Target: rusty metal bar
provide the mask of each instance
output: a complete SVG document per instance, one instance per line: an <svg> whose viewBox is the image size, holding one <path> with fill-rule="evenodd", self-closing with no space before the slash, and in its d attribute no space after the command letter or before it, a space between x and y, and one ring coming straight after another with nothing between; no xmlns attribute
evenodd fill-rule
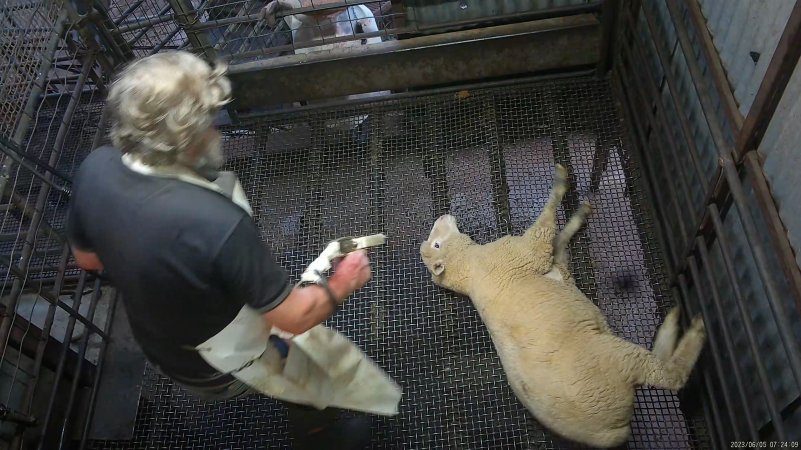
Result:
<svg viewBox="0 0 801 450"><path fill-rule="evenodd" d="M50 303L37 347L34 362L31 378L24 389L22 408L23 413L28 414L30 413L34 396L39 382L46 347L50 337L51 328L55 318L56 306L52 303ZM70 254L69 245L63 245L63 249L59 262L59 270L57 274L54 288L54 292L60 292L66 267ZM11 444L11 448L22 448L22 436L25 430L23 428L20 433L16 433ZM67 340L62 345L69 345ZM78 371L76 375L81 374Z"/></svg>
<svg viewBox="0 0 801 450"><path fill-rule="evenodd" d="M712 354L712 360L715 370L717 378L722 381L727 378L728 372L724 370L721 354L719 353L722 346L718 340L716 330L711 330L711 317L705 304L706 300L701 289L702 283L695 256L687 257L688 266L690 270L691 279L696 290L696 295L701 314L706 325L706 333L708 337L710 345L707 347L707 351ZM737 423L737 412L726 384L719 384L725 407L731 425L731 429L736 440L742 440L742 431ZM713 280L708 278L707 283L711 282L713 297L718 297L717 290ZM757 440L758 436L756 430L751 422L751 439ZM730 353L730 359L736 369L737 365L734 353ZM750 405L743 404L742 408L748 410ZM726 341L727 347L727 351L731 349L730 343ZM740 400L744 404L747 398L743 396ZM726 316L719 316L720 320L726 320ZM701 245L705 245L702 239Z"/></svg>
<svg viewBox="0 0 801 450"><path fill-rule="evenodd" d="M708 371L706 370L700 370L706 389L704 389L708 401L703 403L708 403L710 409L711 409L714 427L717 433L718 442L727 443L731 441L723 435L723 429L720 411L716 402L712 391L713 387L719 384L712 381ZM693 311L690 307L690 298L684 274L678 274L678 284L681 292L681 296L684 300L684 306L686 314L682 314L682 320L685 325L690 321L688 316L692 315Z"/></svg>
<svg viewBox="0 0 801 450"><path fill-rule="evenodd" d="M782 420L765 365L760 356L760 351L748 308L741 292L739 284L739 278L736 273L730 252L730 248L725 233L719 211L716 205L710 204L708 208L715 232L725 269L732 287L735 300L750 349L754 357L754 361L760 385L765 395L766 406L778 436L781 440L784 433Z"/></svg>
<svg viewBox="0 0 801 450"><path fill-rule="evenodd" d="M20 117L12 139L15 144L21 144L28 130L41 94L44 88L44 84L63 33L66 27L67 10L64 7L60 12L53 27L46 49L42 55L42 60L39 66L38 75L34 82L26 104ZM4 192L8 181L11 175L12 160L8 157L3 157L0 161L0 196Z"/></svg>
<svg viewBox="0 0 801 450"><path fill-rule="evenodd" d="M685 4L689 12L690 19L691 19L710 72L732 129L732 135L737 136L742 128L744 119L742 114L739 109L730 84L723 66L718 52L714 44L699 3L698 0L685 0Z"/></svg>
<svg viewBox="0 0 801 450"><path fill-rule="evenodd" d="M37 348L40 340L46 340L42 362L43 366L52 371L56 371L58 364L60 355L62 350L63 344L51 336L46 335L36 326L18 315L12 328L9 338L8 345L33 360L37 359ZM80 382L82 386L89 386L95 374L92 366L84 366L80 374ZM77 352L69 350L65 364L66 368L72 372L77 365ZM6 311L0 306L0 313L5 315Z"/></svg>
<svg viewBox="0 0 801 450"><path fill-rule="evenodd" d="M73 379L68 398L64 415L64 419L61 427L59 445L59 450L63 450L69 446L71 441L70 430L70 426L74 418L73 411L77 391L78 387L77 380ZM87 319L93 321L97 306L102 295L101 284L99 279L95 281L94 290L87 314ZM82 336L78 354L79 356L78 366L75 371L80 371L81 366L84 362L91 334L88 330Z"/></svg>
<svg viewBox="0 0 801 450"><path fill-rule="evenodd" d="M169 9L169 7L165 7L160 13L144 18L135 18L127 22L123 23L115 30L121 34L144 29L145 28L151 28L155 25L175 20L175 14L165 14Z"/></svg>
<svg viewBox="0 0 801 450"><path fill-rule="evenodd" d="M50 191L49 184L43 183L36 200L27 238L24 243L18 266L19 271L26 275L26 277L18 277L13 281L7 307L11 314L4 317L0 323L0 342L5 342L8 336L18 301L27 276L35 243L34 239L44 218L44 206ZM95 56L93 52L82 58L83 69L81 75L81 79L72 95L66 108L62 122L59 127L48 163L52 166L56 164L63 148L66 137L69 130L73 115L80 100L82 88L94 64ZM50 173L45 177L52 178Z"/></svg>
<svg viewBox="0 0 801 450"><path fill-rule="evenodd" d="M702 398L701 402L705 421L706 424L719 423L720 421L719 416L714 416L710 405L715 402L710 394L712 386L706 384L706 377L702 376L704 383L701 387L701 390L706 393L706 398ZM672 296L680 300L683 310L683 316L685 312L688 316L691 311L687 305L688 299L681 295L677 287L673 286L671 289ZM710 432L710 439L712 442L712 448L722 448L725 446L716 444L720 437ZM686 320L681 321L686 323Z"/></svg>
<svg viewBox="0 0 801 450"><path fill-rule="evenodd" d="M105 103L100 117L98 121L98 127L95 135L93 139L91 150L97 149L100 145L100 143L105 136L107 123L109 119L110 113L110 108Z"/></svg>
<svg viewBox="0 0 801 450"><path fill-rule="evenodd" d="M472 26L484 23L489 23L496 24L540 20L586 14L595 14L600 13L604 2L600 0L579 5L563 6L540 10L526 11L483 18L470 19L446 22L429 25L415 25L413 30L429 32L437 30L445 30L453 27Z"/></svg>
<svg viewBox="0 0 801 450"><path fill-rule="evenodd" d="M634 122L635 128L642 144L641 153L651 175L656 174L657 167L653 158L653 153L658 157L662 167L666 167L661 155L660 144L655 152L648 151L649 141L646 132L639 120ZM684 215L678 204L678 196L674 188L673 184L668 183L667 188L669 194L668 197L673 200L669 202L674 208L673 213L677 219L677 223L683 236L686 236L687 232ZM648 117L648 108L641 103L644 98L644 93L640 92L636 95L629 95L627 91L625 95L627 102L633 113L638 113L639 118ZM675 252L681 248L676 245L672 238L672 233L666 229L665 231L670 240L674 258L679 257ZM661 203L659 197L655 197L661 212L662 217L666 219L669 213L665 208L665 205ZM635 84L629 77L625 75L626 71L621 70L622 77L621 82L628 86ZM635 98L640 99L638 108L635 103Z"/></svg>
<svg viewBox="0 0 801 450"><path fill-rule="evenodd" d="M727 180L745 232L745 236L752 251L758 272L767 293L767 299L777 325L782 342L787 353L788 361L794 375L797 385L801 388L801 358L795 338L788 320L788 315L782 300L784 296L779 292L768 265L767 257L752 217L748 209L746 197L733 161L729 157L721 158L725 176Z"/></svg>
<svg viewBox="0 0 801 450"><path fill-rule="evenodd" d="M239 52L228 57L234 57L238 59L245 59L257 56L264 56L275 55L284 52L291 52L300 49L317 47L323 44L332 44L365 39L376 37L389 37L391 33L387 30L381 30L373 32L357 33L350 35L326 38L325 41L313 41L301 43L296 43L278 46L266 47L262 49ZM231 44L239 40L243 41L246 39L238 39L225 44ZM405 31L404 30L392 30L393 33ZM269 39L272 41L274 33ZM247 39L255 37L251 35Z"/></svg>
<svg viewBox="0 0 801 450"><path fill-rule="evenodd" d="M63 186L56 183L52 180L52 176L49 177L45 174L40 173L34 165L30 163L23 157L24 153L20 154L12 150L7 146L0 144L0 149L4 155L4 160L10 162L12 161L30 172L34 176L51 187L67 195L70 195L71 191L69 187ZM48 174L55 175L67 181L71 181L55 169L51 170L51 166L48 164L39 164L40 166L45 165ZM4 190L7 183L1 183ZM33 161L39 163L38 158ZM0 191L0 197L4 192Z"/></svg>
<svg viewBox="0 0 801 450"><path fill-rule="evenodd" d="M173 31L166 36L163 40L152 49L151 54L157 53L163 49L181 30L181 27L176 27Z"/></svg>
<svg viewBox="0 0 801 450"><path fill-rule="evenodd" d="M619 69L615 78L618 93L623 99L625 103L624 111L627 116L627 123L636 125L630 127L636 137L635 142L638 147L636 155L641 157L641 166L646 174L644 186L648 191L649 196L657 206L653 209L654 217L662 220L656 220L656 225L661 232L657 238L665 252L668 264L666 266L671 272L672 279L672 272L676 266L677 254L678 248L673 239L673 235L663 226L667 224L665 217L666 209L661 198L656 193L656 189L650 186L651 181L656 179L653 175L651 165L645 156L644 143L640 134L640 130L634 117L634 109L627 92L623 87L623 83L620 77ZM661 234L662 238L658 238Z"/></svg>
<svg viewBox="0 0 801 450"><path fill-rule="evenodd" d="M321 108L348 107L362 106L372 103L398 100L425 95L434 95L446 93L452 93L465 90L482 89L528 83L540 81L566 79L592 76L597 72L593 67L587 69L546 74L526 76L512 79L466 83L452 86L422 89L408 92L398 92L379 97L368 97L351 100L338 100L310 105L293 107L292 112L309 111L315 111ZM279 109L255 113L240 113L236 115L241 119L252 119L258 117L270 117L284 115L285 111Z"/></svg>
<svg viewBox="0 0 801 450"><path fill-rule="evenodd" d="M751 411L751 405L745 404L748 397L745 390L742 371L737 361L733 340L727 319L728 314L724 311L721 300L719 291L713 277L713 271L704 239L700 236L696 238L698 253L700 259L706 275L706 281L712 288L712 301L718 318L720 318L724 344L729 355L735 382L742 403L741 407L745 417L749 433L749 438L754 441L759 440L758 431L753 419ZM699 299L705 318L706 322L712 324L707 317L712 317L707 312L703 302ZM694 263L689 266L691 271L698 271ZM726 374L721 374L722 379ZM712 347L718 347L714 343Z"/></svg>
<svg viewBox="0 0 801 450"><path fill-rule="evenodd" d="M185 32L189 41L194 49L207 59L214 59L216 54L204 30L197 30L196 25L200 19L200 12L206 2L204 1L197 11L193 6L190 0L167 0L174 11L175 20L178 24Z"/></svg>
<svg viewBox="0 0 801 450"><path fill-rule="evenodd" d="M794 294L797 309L801 314L801 272L794 256L794 252L788 238L786 229L783 224L763 171L761 162L757 151L749 151L744 158L744 164L758 203L761 209L768 227L768 232L787 280Z"/></svg>
<svg viewBox="0 0 801 450"><path fill-rule="evenodd" d="M114 23L118 28L122 24L125 19L144 3L144 0L137 0L128 6L114 22Z"/></svg>
<svg viewBox="0 0 801 450"><path fill-rule="evenodd" d="M564 18L495 27L378 43L373 45L333 50L329 52L287 56L231 66L229 74L234 90L234 108L238 110L297 101L321 99L386 90L400 90L430 86L435 82L444 84L515 75L525 75L545 70L582 67L597 64L599 23L593 16L574 16ZM246 86L260 86L259 90L247 89ZM363 76L353 77L354 69Z"/></svg>
<svg viewBox="0 0 801 450"><path fill-rule="evenodd" d="M779 293L770 271L765 253L757 234L757 230L749 211L738 173L733 161L733 149L726 142L722 135L719 121L715 112L707 89L703 80L698 62L688 55L683 54L704 112L705 117L717 149L722 172L721 186L726 186L730 191L741 218L747 239L751 247L759 274L765 287L769 304L773 313L797 383L801 387L801 359L794 344L794 338L785 314L784 305L779 298ZM684 29L677 27L677 33L680 41L686 41L683 47L690 48L688 35ZM643 7L643 12L651 25L652 35L655 28L653 17ZM662 66L669 67L664 60ZM717 202L719 197L712 197ZM673 17L674 23L677 18ZM666 71L666 76L670 73Z"/></svg>
<svg viewBox="0 0 801 450"><path fill-rule="evenodd" d="M101 347L97 363L94 381L89 399L84 421L84 426L81 435L79 450L86 448L90 428L92 423L98 390L100 383L100 378L103 374L103 370L109 341L105 339L101 342ZM111 334L111 327L119 300L120 292L115 291L115 295L111 299L104 329L106 334Z"/></svg>
<svg viewBox="0 0 801 450"><path fill-rule="evenodd" d="M688 118L680 112L685 108L679 103L678 94L679 90L672 78L666 75L665 79L673 106L673 109L676 114L684 140L687 145L693 166L700 180L704 181L708 181L710 177L706 177L700 162L700 153L693 138ZM651 35L659 60L663 62L663 69L666 73L669 67L664 64L666 60L666 50L662 47L661 42L657 42L656 37L652 32ZM633 38L634 44L633 48L636 53L637 60L645 62L646 60L645 51L639 39ZM652 82L653 90L659 92L656 78L647 64L643 63L642 66ZM632 31L637 29L636 23L630 12L627 10L625 15L628 22L628 28ZM660 103L663 101L661 95L658 96ZM667 110L666 105L663 105L663 109Z"/></svg>
<svg viewBox="0 0 801 450"><path fill-rule="evenodd" d="M16 144L7 140L3 137L0 136L0 148L5 153L14 153L21 159L25 159L33 161L38 166L53 174L64 181L71 182L71 178L62 172L53 167L46 162L35 156L30 155L20 150Z"/></svg>
<svg viewBox="0 0 801 450"><path fill-rule="evenodd" d="M690 194L692 183L692 174L688 172L688 168L681 160L679 156L679 146L673 134L667 124L666 108L656 87L653 83L645 82L641 83L638 81L637 85L640 87L645 86L649 88L647 94L640 89L643 98L652 98L655 108L655 118L663 137L667 142L667 146L670 150L672 159L680 174L680 179L682 184L685 201L689 212L693 218L690 223L694 225L699 221L703 214L703 205L694 205ZM631 48L627 45L621 45L624 47L626 56L630 66L637 63L631 52ZM650 69L645 64L646 68L645 77L652 81ZM703 184L703 177L699 181ZM640 80L635 74L634 78Z"/></svg>
<svg viewBox="0 0 801 450"><path fill-rule="evenodd" d="M601 9L602 32L601 35L601 54L599 59L598 70L599 74L606 74L612 66L612 59L613 51L616 41L616 34L620 4L620 0L604 0Z"/></svg>
<svg viewBox="0 0 801 450"><path fill-rule="evenodd" d="M662 168L668 169L660 149L664 149L664 143L667 142L674 163L681 175L678 179L678 183L684 200L686 209L679 209L677 212L681 231L686 240L687 233L685 213L687 212L691 213L690 226L694 225L694 206L690 197L689 182L683 165L679 159L674 140L672 135L666 127L664 114L662 114L661 101L654 97L653 91L651 92L654 103L657 103L656 114L655 118L658 126L653 125L650 105L644 103L648 97L638 76L632 74L631 78L627 78L629 85L636 85L638 95L634 96L640 100L640 105L641 117L648 117L648 123L650 124L652 132L662 131L663 139L656 138L657 144L652 144L650 138L645 143L657 147L656 154ZM630 57L630 53L626 53L627 61L630 66L635 63ZM673 197L674 203L678 206L678 197ZM631 71L623 71L627 74Z"/></svg>
<svg viewBox="0 0 801 450"><path fill-rule="evenodd" d="M58 390L64 373L66 356L64 356L69 349L69 343L73 334L76 321L74 317L70 317L66 326L64 344L62 349L62 353L57 370L55 372L51 393L42 423L40 432L38 450L44 450L44 447L50 423L53 417L53 413L58 395ZM86 279L86 272L82 272L78 283L78 287L73 297L73 305L77 311L81 305Z"/></svg>
<svg viewBox="0 0 801 450"><path fill-rule="evenodd" d="M126 45L130 47L133 47L135 43L145 35L153 27L139 27L142 29L129 41L125 41ZM166 15L171 9L170 5L166 5L159 11L158 15ZM118 30L113 30L122 40L122 34L125 32ZM168 14L169 20L173 19L172 18L172 14Z"/></svg>
<svg viewBox="0 0 801 450"><path fill-rule="evenodd" d="M228 43L228 38L233 31L237 31L241 29L240 25L236 24L234 25L230 25L226 27L218 41L214 43L215 50L218 50ZM241 7L234 18L241 18L248 15L247 11L251 9L255 0L245 0L240 3L242 3ZM266 48L271 46L271 42L276 33L277 29L282 27L280 26L286 22L278 22L273 30L272 29L267 39L270 43L265 45ZM256 26L254 26L252 32L256 32ZM205 24L197 24L200 26Z"/></svg>
<svg viewBox="0 0 801 450"><path fill-rule="evenodd" d="M100 336L105 339L110 338L103 331L92 322L79 313L78 309L68 305L58 298L58 295L51 291L47 290L41 290L38 294L47 301L57 306L63 310L73 318ZM95 280L99 280L101 278L96 276Z"/></svg>
<svg viewBox="0 0 801 450"><path fill-rule="evenodd" d="M686 28L682 22L678 6L675 2L666 2L669 12L670 19L674 26L682 51L682 55L686 61L697 96L701 105L701 109L709 129L710 133L719 153L732 150L726 140L721 127L721 122L714 107L711 94L707 86L697 60L695 60L691 42ZM656 27L654 15L644 4L642 10L647 19L651 33L654 37ZM670 65L664 65L666 76L668 76Z"/></svg>
<svg viewBox="0 0 801 450"><path fill-rule="evenodd" d="M222 19L212 20L198 23L194 28L200 31L208 29L247 23L257 22L263 19L262 13L255 13L253 14L247 14L239 16ZM294 10L292 10L292 14L289 14L280 12L276 14L276 18L282 18L289 15L299 14Z"/></svg>
<svg viewBox="0 0 801 450"><path fill-rule="evenodd" d="M797 0L789 17L785 28L774 52L756 96L745 119L740 133L737 137L735 155L738 162L750 150L758 149L759 145L781 99L788 83L801 56L801 1Z"/></svg>

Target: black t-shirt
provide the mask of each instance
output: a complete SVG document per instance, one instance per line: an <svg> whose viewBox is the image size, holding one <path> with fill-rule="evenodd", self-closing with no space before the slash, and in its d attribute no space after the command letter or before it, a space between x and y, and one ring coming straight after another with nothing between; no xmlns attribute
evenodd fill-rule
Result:
<svg viewBox="0 0 801 450"><path fill-rule="evenodd" d="M274 308L286 298L291 289L287 273L278 265L261 239L252 218L242 209L222 194L203 187L175 179L144 175L133 171L123 164L120 151L104 146L92 152L82 164L74 180L67 230L70 243L79 249L96 253L113 284L121 291L134 336L148 358L166 374L181 379L198 379L212 377L217 372L204 362L194 347L216 334L231 322L246 303L262 313Z"/></svg>

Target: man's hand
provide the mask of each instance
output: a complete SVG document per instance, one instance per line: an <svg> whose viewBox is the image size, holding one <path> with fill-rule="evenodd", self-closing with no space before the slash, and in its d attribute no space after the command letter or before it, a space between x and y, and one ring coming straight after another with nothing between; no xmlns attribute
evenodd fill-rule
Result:
<svg viewBox="0 0 801 450"><path fill-rule="evenodd" d="M335 274L329 278L329 285L337 296L340 303L357 290L364 286L371 278L371 269L369 259L365 250L358 250L348 254L335 264Z"/></svg>
<svg viewBox="0 0 801 450"><path fill-rule="evenodd" d="M293 289L285 301L264 316L267 322L293 334L300 334L323 322L335 312L328 297L328 293L321 287L313 285L305 287ZM371 277L371 271L369 259L366 251L360 250L348 254L343 258L334 264L335 273L328 279L328 283L336 298L336 303L342 303L348 297L367 283Z"/></svg>
<svg viewBox="0 0 801 450"><path fill-rule="evenodd" d="M71 249L77 265L82 269L88 271L103 271L103 265L99 258L96 254L92 252L88 252L78 249L73 246Z"/></svg>

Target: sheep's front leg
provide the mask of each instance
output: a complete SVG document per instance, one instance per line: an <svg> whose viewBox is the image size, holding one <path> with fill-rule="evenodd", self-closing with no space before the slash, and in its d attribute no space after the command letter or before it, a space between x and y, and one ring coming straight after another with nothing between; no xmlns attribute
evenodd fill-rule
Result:
<svg viewBox="0 0 801 450"><path fill-rule="evenodd" d="M567 170L561 165L557 164L555 174L553 186L548 200L542 211L532 226L528 229L524 235L525 239L531 243L544 242L551 243L555 235L556 225L556 212L568 188L567 179Z"/></svg>

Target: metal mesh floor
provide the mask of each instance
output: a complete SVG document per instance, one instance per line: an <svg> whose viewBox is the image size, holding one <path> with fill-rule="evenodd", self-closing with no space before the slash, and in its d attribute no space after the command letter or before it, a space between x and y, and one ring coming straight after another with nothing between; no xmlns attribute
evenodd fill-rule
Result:
<svg viewBox="0 0 801 450"><path fill-rule="evenodd" d="M591 77L393 100L366 106L290 113L225 129L229 163L242 179L264 238L280 262L296 278L330 238L384 232L389 244L371 253L375 277L328 324L349 336L396 379L405 389L399 417L378 419L373 448L390 449L567 448L573 445L552 436L531 418L513 396L488 335L470 301L432 285L417 251L437 215L450 211L458 218L461 228L481 243L524 230L543 207L551 184L554 161L568 165L572 184L559 219L589 194L596 210L572 246L572 265L579 285L606 314L613 329L627 339L649 346L670 301L646 209L644 194L638 189L640 172L632 158L609 84ZM93 442L95 448L287 448L285 408L271 399L255 397L212 404L197 402L168 380L147 369L133 442ZM677 394L657 389L639 389L629 448L680 448L707 447L704 422L684 416ZM366 113L369 117L357 130L349 129Z"/></svg>

